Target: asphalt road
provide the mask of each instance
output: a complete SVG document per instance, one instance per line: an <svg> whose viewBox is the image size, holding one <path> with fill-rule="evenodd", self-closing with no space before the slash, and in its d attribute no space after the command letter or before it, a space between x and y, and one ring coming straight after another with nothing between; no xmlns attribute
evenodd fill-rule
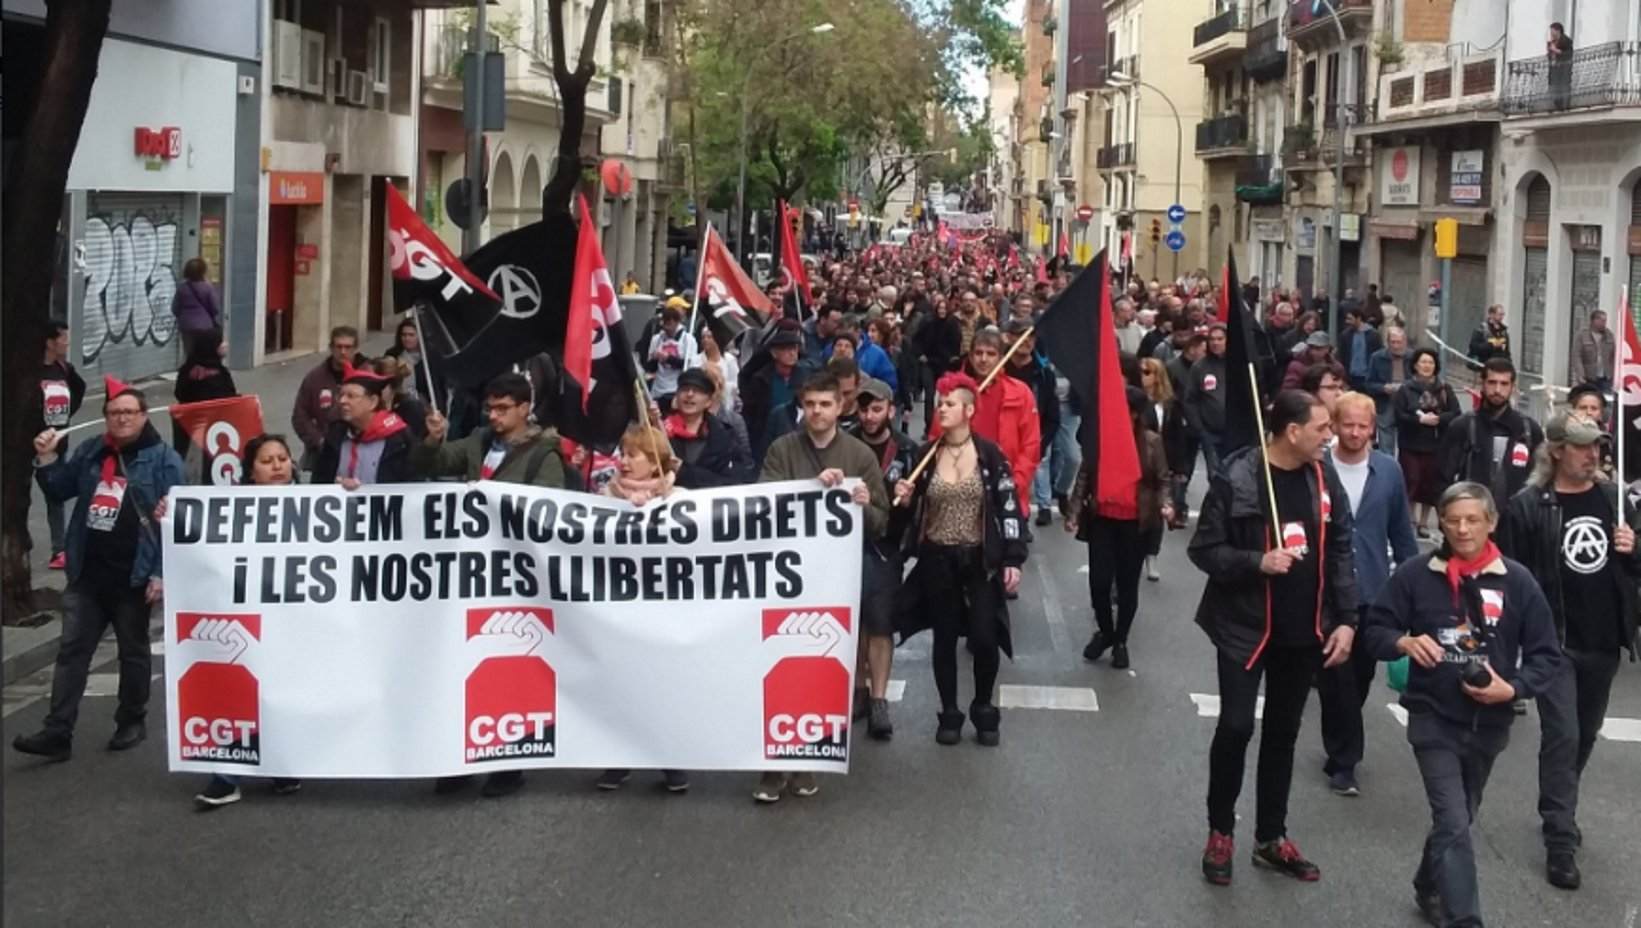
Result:
<svg viewBox="0 0 1641 928"><path fill-rule="evenodd" d="M933 740L935 700L924 638L902 648L894 677L906 681L892 744L862 741L848 777L825 777L820 795L760 808L751 801L749 775L700 773L687 796L668 796L642 773L620 794L595 793L592 772L532 774L524 791L510 798L435 797L426 782L312 782L297 796L274 797L263 783L251 783L241 804L203 815L189 801L203 778L166 774L158 683L151 740L126 755L103 752L115 702L109 695L86 698L76 758L46 767L7 750L4 759L4 922L18 926L338 925L357 926L546 925L1244 926L1291 925L1416 926L1409 883L1428 818L1414 763L1381 681L1369 702L1362 798L1336 798L1325 789L1314 699L1300 743L1290 819L1291 835L1324 872L1321 883L1305 885L1251 867L1252 769L1243 798L1235 884L1223 889L1205 885L1197 866L1205 834L1206 753L1214 721L1200 714L1190 695L1215 693L1213 650L1190 620L1202 582L1184 556L1185 533L1168 536L1161 584L1144 583L1131 673L1083 664L1079 652L1090 630L1084 551L1056 526L1040 532L1014 614L1019 659L1002 670L1003 684L1062 688L1021 695L1083 708L1005 708L1002 748L940 747ZM1479 873L1489 925L1635 928L1641 897L1641 743L1602 740L1584 777L1584 889L1568 894L1545 884L1536 813L1536 717L1528 716L1496 768L1479 823ZM7 690L5 738L36 728L44 711L38 678ZM1626 663L1612 699L1613 716L1641 718L1641 672Z"/></svg>

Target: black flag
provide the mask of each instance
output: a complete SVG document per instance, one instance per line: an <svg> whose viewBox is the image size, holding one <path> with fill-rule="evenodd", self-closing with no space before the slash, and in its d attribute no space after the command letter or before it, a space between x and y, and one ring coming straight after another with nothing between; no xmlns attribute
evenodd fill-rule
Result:
<svg viewBox="0 0 1641 928"><path fill-rule="evenodd" d="M554 215L494 238L475 251L466 261L467 268L495 294L498 302L495 311L477 327L466 319L461 326L445 323L458 343L456 352L441 362L445 373L456 383L474 387L544 352L561 356L566 324L577 231L568 215ZM435 303L433 310L443 316L447 308Z"/></svg>
<svg viewBox="0 0 1641 928"><path fill-rule="evenodd" d="M1262 441L1255 412L1253 385L1258 380L1260 410L1269 406L1264 382L1269 382L1264 373L1272 360L1268 340L1261 328L1254 324L1251 312L1242 299L1241 285L1237 274L1233 250L1228 256L1223 278L1221 299L1227 306L1220 314L1227 327L1225 429L1221 453L1225 456L1240 448L1256 445ZM1256 365L1256 377L1250 378L1249 361Z"/></svg>

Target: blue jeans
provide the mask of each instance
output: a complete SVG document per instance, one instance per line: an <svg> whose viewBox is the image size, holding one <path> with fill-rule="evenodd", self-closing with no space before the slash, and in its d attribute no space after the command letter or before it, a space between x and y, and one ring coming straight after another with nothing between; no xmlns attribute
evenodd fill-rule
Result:
<svg viewBox="0 0 1641 928"><path fill-rule="evenodd" d="M1032 497L1035 508L1047 508L1055 497L1066 495L1070 490L1080 463L1080 449L1076 438L1081 418L1064 403L1060 403L1060 425L1052 436L1043 436L1041 459L1032 481Z"/></svg>

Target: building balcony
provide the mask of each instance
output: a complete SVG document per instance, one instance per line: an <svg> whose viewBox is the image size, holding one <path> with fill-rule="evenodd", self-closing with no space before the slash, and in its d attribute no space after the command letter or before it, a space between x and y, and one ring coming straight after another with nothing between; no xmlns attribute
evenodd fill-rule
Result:
<svg viewBox="0 0 1641 928"><path fill-rule="evenodd" d="M1207 160L1245 155L1248 149L1248 128L1246 118L1240 114L1232 114L1198 123L1196 129L1196 152L1199 158Z"/></svg>
<svg viewBox="0 0 1641 928"><path fill-rule="evenodd" d="M1132 142L1123 144L1109 145L1100 149L1097 155L1096 165L1099 170L1106 170L1130 166L1135 163L1135 146Z"/></svg>
<svg viewBox="0 0 1641 928"><path fill-rule="evenodd" d="M1272 17L1254 26L1248 33L1247 49L1242 60L1243 70L1252 81L1265 82L1284 79L1287 73L1288 56L1281 37L1282 17Z"/></svg>
<svg viewBox="0 0 1641 928"><path fill-rule="evenodd" d="M1247 47L1248 10L1239 4L1194 27L1193 49L1188 59L1192 64L1207 65L1234 60L1241 57Z"/></svg>
<svg viewBox="0 0 1641 928"><path fill-rule="evenodd" d="M1412 121L1421 127L1463 122L1498 118L1502 57L1493 52L1381 75L1372 125L1361 128L1365 132L1385 132L1407 127Z"/></svg>
<svg viewBox="0 0 1641 928"><path fill-rule="evenodd" d="M1500 103L1506 118L1557 117L1558 122L1575 113L1582 117L1579 121L1596 123L1612 120L1616 108L1626 109L1617 116L1624 121L1641 120L1641 113L1633 109L1641 105L1641 42L1613 42L1576 50L1568 62L1552 66L1545 56L1509 62Z"/></svg>
<svg viewBox="0 0 1641 928"><path fill-rule="evenodd" d="M1338 44L1334 15L1319 2L1295 2L1290 5L1288 16L1288 38L1290 42L1315 42L1322 45ZM1364 33L1372 28L1374 0L1330 0L1333 9L1337 12L1339 23L1346 31L1347 35L1357 32Z"/></svg>
<svg viewBox="0 0 1641 928"><path fill-rule="evenodd" d="M1331 170L1338 163L1340 151L1340 134L1343 130L1336 127L1325 127L1319 135L1307 124L1288 125L1284 136L1282 156L1282 168L1288 171L1308 171ZM1352 132L1344 150L1344 163L1346 167L1361 167L1366 165L1365 150L1360 139Z"/></svg>
<svg viewBox="0 0 1641 928"><path fill-rule="evenodd" d="M1136 79L1140 77L1139 58L1136 54L1118 59L1107 66L1106 73L1108 79L1110 74L1119 73L1130 79ZM1107 84L1107 89L1111 86Z"/></svg>
<svg viewBox="0 0 1641 928"><path fill-rule="evenodd" d="M1276 156L1268 154L1243 155L1238 162L1235 180L1235 191L1238 199L1251 205L1271 205L1281 203L1284 189L1283 173Z"/></svg>

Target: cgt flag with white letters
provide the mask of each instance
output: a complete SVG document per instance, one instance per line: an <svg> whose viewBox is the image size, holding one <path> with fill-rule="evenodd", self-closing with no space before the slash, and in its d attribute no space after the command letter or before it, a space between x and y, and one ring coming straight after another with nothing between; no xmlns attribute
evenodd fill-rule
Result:
<svg viewBox="0 0 1641 928"><path fill-rule="evenodd" d="M500 300L492 290L461 262L427 225L392 184L387 184L387 237L395 307L403 311L422 304L431 307L445 341L457 349L465 345L500 311Z"/></svg>
<svg viewBox="0 0 1641 928"><path fill-rule="evenodd" d="M421 778L531 767L847 771L859 605L862 515L847 486L829 489L811 480L675 493L640 509L614 498L482 481L466 485L418 484L345 492L336 487L178 487L161 522L167 575L190 579L168 587L166 601L168 762L171 770L300 777Z"/></svg>
<svg viewBox="0 0 1641 928"><path fill-rule="evenodd" d="M255 394L231 397L169 406L171 420L187 431L194 446L201 448L204 459L203 471L209 483L216 485L233 485L240 482L242 465L241 461L245 444L265 432L259 399Z"/></svg>

